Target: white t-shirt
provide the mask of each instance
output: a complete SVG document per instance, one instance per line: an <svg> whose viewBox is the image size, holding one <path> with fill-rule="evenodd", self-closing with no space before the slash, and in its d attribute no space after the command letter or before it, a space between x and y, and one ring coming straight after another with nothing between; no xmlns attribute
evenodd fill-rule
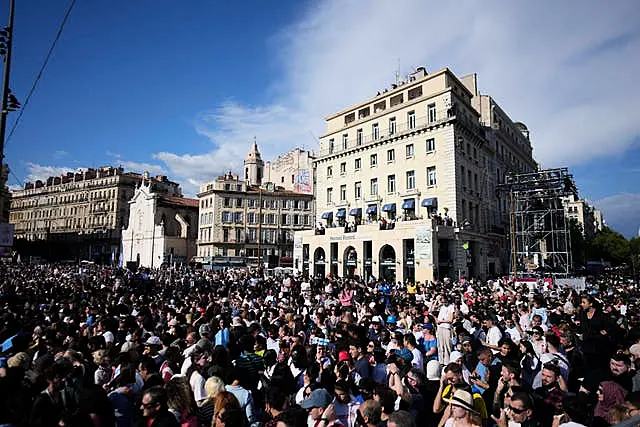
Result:
<svg viewBox="0 0 640 427"><path fill-rule="evenodd" d="M413 368L417 368L420 372L424 372L424 365L423 356L419 349L418 348L414 348L411 352L412 352L413 356L412 362L411 363Z"/></svg>
<svg viewBox="0 0 640 427"><path fill-rule="evenodd" d="M454 312L454 306L450 304L449 305L445 305L441 306L439 312L438 316L438 320L441 321L449 320ZM450 329L451 328L451 324L447 322L445 323L439 323L438 326L443 328Z"/></svg>
<svg viewBox="0 0 640 427"><path fill-rule="evenodd" d="M517 328L513 327L514 328L507 328L505 331L509 336L512 341L518 345L521 340L521 336Z"/></svg>
<svg viewBox="0 0 640 427"><path fill-rule="evenodd" d="M485 343L489 344L493 346L498 346L499 341L502 339L502 334L500 330L497 326L492 326L487 332ZM491 350L495 353L494 354L498 352L497 350Z"/></svg>
<svg viewBox="0 0 640 427"><path fill-rule="evenodd" d="M115 339L113 332L107 331L102 334L102 335L105 340L106 344L114 343Z"/></svg>
<svg viewBox="0 0 640 427"><path fill-rule="evenodd" d="M191 375L189 382L193 391L195 401L198 404L206 399L205 381L200 372L194 371Z"/></svg>

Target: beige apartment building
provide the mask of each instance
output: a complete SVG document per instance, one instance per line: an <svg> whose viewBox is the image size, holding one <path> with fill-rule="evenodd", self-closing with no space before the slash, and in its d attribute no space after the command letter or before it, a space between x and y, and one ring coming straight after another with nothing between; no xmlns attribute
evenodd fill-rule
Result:
<svg viewBox="0 0 640 427"><path fill-rule="evenodd" d="M272 183L274 185L293 192L300 193L313 194L313 162L316 156L313 152L299 148L297 148L279 156L275 160L266 162L265 169L265 175L262 181L262 184Z"/></svg>
<svg viewBox="0 0 640 427"><path fill-rule="evenodd" d="M293 251L294 231L313 228L313 194L290 191L272 183L260 184L264 179L264 163L261 158L257 144L253 144L245 162L245 180L230 172L211 182L202 184L198 196L199 204L198 260L208 268L256 266L260 263L267 263L269 267L293 267Z"/></svg>
<svg viewBox="0 0 640 427"><path fill-rule="evenodd" d="M587 201L576 196L572 196L564 199L563 202L565 212L565 216L571 220L574 220L581 226L583 235L587 239L593 238L597 232L602 230L604 224L604 220L601 211L590 205Z"/></svg>
<svg viewBox="0 0 640 427"><path fill-rule="evenodd" d="M295 260L312 275L384 277L398 281L422 281L446 277L485 277L498 275L507 269L506 235L508 220L506 199L496 192L496 186L508 172L536 170L526 125L513 122L491 97L478 93L476 75L458 79L448 68L429 75L424 68L419 68L402 82L366 101L327 117L327 133L320 138L320 150L315 161L316 230L296 233Z"/></svg>
<svg viewBox="0 0 640 427"><path fill-rule="evenodd" d="M133 196L135 189L145 180L149 182L154 191L169 195L181 195L179 185L163 176L150 177L147 172L143 175L131 172L124 172L124 168L103 167L96 169L91 168L67 173L61 176L51 176L44 181L28 182L24 184L24 189L12 192L10 215L10 223L15 224L15 238L22 241L21 245L15 244L16 249L26 251L21 256L36 255L54 260L80 258L112 263L118 261L122 229L127 227L129 216L129 201Z"/></svg>

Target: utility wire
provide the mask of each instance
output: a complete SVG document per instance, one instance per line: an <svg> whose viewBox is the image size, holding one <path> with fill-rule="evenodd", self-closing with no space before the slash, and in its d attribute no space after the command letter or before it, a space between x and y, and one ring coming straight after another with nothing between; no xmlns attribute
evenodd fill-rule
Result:
<svg viewBox="0 0 640 427"><path fill-rule="evenodd" d="M60 38L67 21L76 2L76 0L71 0L68 6L65 14L56 34L55 38L52 43L41 67L30 90L8 135L5 144L8 144L18 125L40 80L51 57L55 47Z"/></svg>

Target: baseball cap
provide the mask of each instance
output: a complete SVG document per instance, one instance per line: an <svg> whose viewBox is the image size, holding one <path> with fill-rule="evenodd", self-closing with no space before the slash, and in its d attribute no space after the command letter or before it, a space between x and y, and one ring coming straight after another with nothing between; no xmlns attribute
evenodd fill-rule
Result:
<svg viewBox="0 0 640 427"><path fill-rule="evenodd" d="M431 323L424 323L422 326L423 329L433 330L433 324Z"/></svg>
<svg viewBox="0 0 640 427"><path fill-rule="evenodd" d="M321 388L313 391L309 397L301 402L300 406L305 409L320 408L325 408L329 406L333 399L327 390L323 388Z"/></svg>
<svg viewBox="0 0 640 427"><path fill-rule="evenodd" d="M346 351L340 351L338 357L338 361L341 362L346 360L350 360L350 356L348 352Z"/></svg>
<svg viewBox="0 0 640 427"><path fill-rule="evenodd" d="M397 320L396 316L390 315L389 315L386 320L386 323L391 324L395 324Z"/></svg>
<svg viewBox="0 0 640 427"><path fill-rule="evenodd" d="M372 323L382 323L382 320L380 316L378 315L372 317Z"/></svg>
<svg viewBox="0 0 640 427"><path fill-rule="evenodd" d="M202 335L207 334L211 332L211 330L208 324L204 324L199 327L199 334Z"/></svg>
<svg viewBox="0 0 640 427"><path fill-rule="evenodd" d="M152 345L160 345L162 344L160 338L156 336L151 336L146 340L145 345L149 346Z"/></svg>

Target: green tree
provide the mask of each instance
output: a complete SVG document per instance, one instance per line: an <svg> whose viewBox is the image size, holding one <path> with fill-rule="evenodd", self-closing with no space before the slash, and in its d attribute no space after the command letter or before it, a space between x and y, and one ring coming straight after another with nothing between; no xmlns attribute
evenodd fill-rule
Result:
<svg viewBox="0 0 640 427"><path fill-rule="evenodd" d="M610 262L614 266L618 266L627 262L630 260L631 252L630 242L621 234L605 226L593 239L589 246L588 255L589 259L602 259Z"/></svg>
<svg viewBox="0 0 640 427"><path fill-rule="evenodd" d="M632 270L632 273L636 279L640 276L640 237L632 237L629 242L630 254L630 258Z"/></svg>

